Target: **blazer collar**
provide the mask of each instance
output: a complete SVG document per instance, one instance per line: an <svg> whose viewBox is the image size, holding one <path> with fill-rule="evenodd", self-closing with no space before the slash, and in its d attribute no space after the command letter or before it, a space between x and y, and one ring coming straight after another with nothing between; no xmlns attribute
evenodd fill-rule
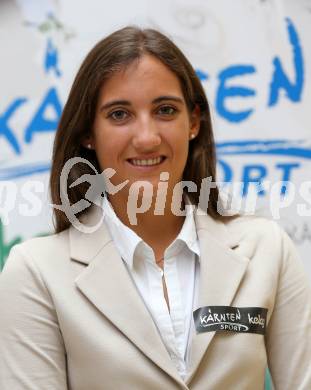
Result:
<svg viewBox="0 0 311 390"><path fill-rule="evenodd" d="M151 316L143 302L125 266L116 249L105 223L101 223L97 230L92 233L81 233L72 226L69 230L71 259L79 262L88 265L79 275L75 281L76 285L95 307L101 311L128 339L159 367L178 382L182 388L188 388L180 377L167 352ZM239 250L241 238L232 234L224 223L216 221L206 214L200 215L200 210L196 209L194 215L200 246L200 279L198 303L198 307L213 305L229 306L233 301L247 267L249 259L246 254ZM193 335L189 373L186 379L186 383L190 383L212 340L215 332L207 332ZM93 226L102 218L102 210L95 204L83 218L83 222Z"/></svg>
<svg viewBox="0 0 311 390"><path fill-rule="evenodd" d="M124 263L119 255L110 235L105 223L102 223L97 230L89 234L80 232L73 227L69 228L70 255L72 260L88 265L75 280L76 286L92 304L138 348L148 358L177 382L181 388L188 389L173 364L163 343L157 328L136 287L133 282ZM83 222L91 226L95 226L102 216L102 210L97 206L92 205L91 209L83 218Z"/></svg>
<svg viewBox="0 0 311 390"><path fill-rule="evenodd" d="M70 255L71 259L88 265L98 254L112 239L105 224L103 221L103 211L101 207L94 205L81 217L81 224L84 224L90 227L98 225L98 228L90 233L85 233L77 229L73 226L69 227Z"/></svg>

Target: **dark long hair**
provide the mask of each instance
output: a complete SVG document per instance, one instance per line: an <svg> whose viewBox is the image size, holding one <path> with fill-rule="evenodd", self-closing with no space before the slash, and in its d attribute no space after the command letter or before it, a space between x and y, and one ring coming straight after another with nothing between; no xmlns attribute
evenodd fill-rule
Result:
<svg viewBox="0 0 311 390"><path fill-rule="evenodd" d="M60 120L56 134L54 143L50 181L51 200L55 204L61 204L60 191L60 177L62 169L66 162L73 157L81 157L86 159L100 172L99 165L94 150L89 150L82 146L82 142L91 131L93 124L99 91L103 84L111 75L125 67L145 54L150 54L162 61L178 78L180 82L189 113L198 105L201 113L199 134L189 144L189 152L182 180L191 181L197 185L197 192L189 192L185 189L192 203L198 205L202 179L210 176L212 181L216 181L216 163L215 146L209 106L203 87L193 68L187 59L177 46L167 37L158 31L151 29L142 29L130 26L116 31L98 43L88 54L82 64L75 78ZM70 204L73 204L83 198L89 185L85 183L70 189L70 184L85 173L93 173L86 164L77 164L71 169L67 186L67 191ZM218 212L217 204L219 196L218 188L211 188L206 212L216 219L226 218ZM54 222L56 232L60 232L71 225L67 217L62 211L54 209Z"/></svg>

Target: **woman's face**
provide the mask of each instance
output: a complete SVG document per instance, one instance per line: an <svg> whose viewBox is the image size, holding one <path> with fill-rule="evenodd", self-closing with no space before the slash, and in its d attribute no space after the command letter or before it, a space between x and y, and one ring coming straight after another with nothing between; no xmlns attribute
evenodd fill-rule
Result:
<svg viewBox="0 0 311 390"><path fill-rule="evenodd" d="M188 146L191 135L197 135L200 124L199 113L197 108L189 115L178 77L156 58L150 55L143 55L138 62L134 62L108 79L100 90L91 139L91 145L95 150L100 167L102 171L107 168L112 168L117 172L110 180L115 186L129 179L129 185L138 180L148 181L152 184L155 191L159 182L161 172L169 172L169 185L172 189L176 183L182 180L182 176L188 156Z"/></svg>

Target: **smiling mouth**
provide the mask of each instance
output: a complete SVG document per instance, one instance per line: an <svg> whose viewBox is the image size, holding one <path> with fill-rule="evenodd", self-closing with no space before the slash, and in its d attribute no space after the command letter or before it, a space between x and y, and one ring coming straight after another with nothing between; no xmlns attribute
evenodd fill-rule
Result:
<svg viewBox="0 0 311 390"><path fill-rule="evenodd" d="M131 165L136 166L142 167L155 166L160 164L167 158L164 156L158 156L160 157L145 159L141 159L131 158L127 160Z"/></svg>

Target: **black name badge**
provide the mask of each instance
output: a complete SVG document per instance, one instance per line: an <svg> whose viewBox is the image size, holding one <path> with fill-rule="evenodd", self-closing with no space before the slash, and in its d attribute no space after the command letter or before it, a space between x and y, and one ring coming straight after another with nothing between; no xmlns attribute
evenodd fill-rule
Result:
<svg viewBox="0 0 311 390"><path fill-rule="evenodd" d="M266 308L254 307L243 307L221 306L207 306L198 309L193 312L194 321L197 333L219 331L228 331L246 333L250 333L265 334L267 314L268 310Z"/></svg>

